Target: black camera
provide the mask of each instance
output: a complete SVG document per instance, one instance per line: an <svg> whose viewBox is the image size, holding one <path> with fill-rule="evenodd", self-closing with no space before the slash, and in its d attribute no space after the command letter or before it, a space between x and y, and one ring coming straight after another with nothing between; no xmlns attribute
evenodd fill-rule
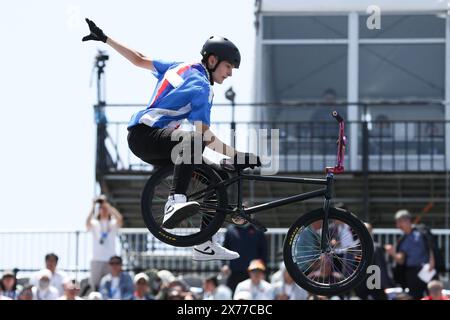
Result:
<svg viewBox="0 0 450 320"><path fill-rule="evenodd" d="M101 62L101 61L103 62L109 60L109 55L105 54L105 52L103 51L98 51L98 53L95 58L97 62Z"/></svg>

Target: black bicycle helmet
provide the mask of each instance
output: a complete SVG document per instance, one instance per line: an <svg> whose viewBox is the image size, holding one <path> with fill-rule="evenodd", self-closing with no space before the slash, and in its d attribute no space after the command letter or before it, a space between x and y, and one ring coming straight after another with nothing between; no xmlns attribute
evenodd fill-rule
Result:
<svg viewBox="0 0 450 320"><path fill-rule="evenodd" d="M214 55L218 57L219 62L216 66L222 61L226 61L232 64L235 68L239 68L241 59L239 50L233 43L226 38L218 36L211 36L205 43L202 48L201 53L202 57L206 60L210 55Z"/></svg>

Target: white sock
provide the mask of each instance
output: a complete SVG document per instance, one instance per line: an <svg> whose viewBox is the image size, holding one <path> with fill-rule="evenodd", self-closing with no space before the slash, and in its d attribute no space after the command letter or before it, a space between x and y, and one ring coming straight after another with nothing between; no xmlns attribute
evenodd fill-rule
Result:
<svg viewBox="0 0 450 320"><path fill-rule="evenodd" d="M182 194L173 194L175 195L170 195L168 198L168 200L172 200L175 203L185 203L187 202L186 195Z"/></svg>

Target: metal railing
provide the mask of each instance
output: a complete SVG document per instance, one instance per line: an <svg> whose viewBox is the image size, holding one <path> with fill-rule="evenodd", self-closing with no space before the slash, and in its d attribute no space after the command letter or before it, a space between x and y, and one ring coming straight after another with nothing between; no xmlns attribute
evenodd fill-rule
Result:
<svg viewBox="0 0 450 320"><path fill-rule="evenodd" d="M434 171L441 172L446 170L446 150L445 146L446 128L450 125L450 121L436 120L413 120L407 121L388 120L385 116L375 120L346 122L346 134L349 140L347 147L345 167L347 172L403 172ZM254 137L248 133L260 129L275 129L279 129L279 171L323 172L324 167L332 165L335 160L337 130L337 123L330 117L329 122L322 119L315 120L311 114L314 106L321 106L320 102L305 102L296 104L239 104L235 106L251 114L258 114L267 119L278 119L270 114L277 106L280 110L297 108L295 116L289 117L287 113L279 117L289 119L302 117L299 121L234 121L232 115L237 111L230 111L227 105L219 105L222 118L231 118L226 121L213 121L211 126L213 132L227 143L231 143L232 128L235 128L236 148L242 150L251 150L257 143ZM108 171L127 170L151 170L151 166L146 164L132 154L127 143L127 119L136 111L142 109L143 105L106 104L101 107L107 118L105 132L98 135L103 144L98 144L98 152L104 154L96 159L104 161L96 166ZM362 118L368 118L368 110L374 110L378 107L404 108L405 112L412 111L407 107L427 106L431 105L443 109L443 104L439 102L390 102L372 103L336 103L337 109L349 105L359 106ZM358 151L351 153L351 149Z"/></svg>
<svg viewBox="0 0 450 320"><path fill-rule="evenodd" d="M0 231L0 272L8 269L19 268L19 277L28 277L33 273L44 267L44 258L47 253L53 252L59 256L58 268L67 272L72 278L82 279L88 276L92 257L92 238L91 233L83 231L57 230L59 231ZM194 273L202 274L220 271L221 261L215 261L198 263L191 259L191 248L183 248L170 246L156 239L145 229L121 229L116 243L117 251L124 259L124 269L131 271L152 268L160 270L164 269L171 270L174 274L187 273ZM268 248L268 268L270 272L277 270L282 259L282 248L287 229L283 228L275 228L267 230L266 237ZM433 233L438 237L438 245L443 249L447 271L450 267L450 230L444 229L434 229ZM397 229L374 229L374 240L383 244L395 244L397 239L402 233ZM220 229L218 241L222 241L225 229Z"/></svg>

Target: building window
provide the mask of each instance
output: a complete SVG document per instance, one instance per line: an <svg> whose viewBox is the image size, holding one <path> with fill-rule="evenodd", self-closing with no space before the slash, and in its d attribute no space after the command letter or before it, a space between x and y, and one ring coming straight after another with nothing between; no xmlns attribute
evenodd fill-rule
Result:
<svg viewBox="0 0 450 320"><path fill-rule="evenodd" d="M347 29L347 16L263 16L263 39L332 39L347 38L348 34Z"/></svg>
<svg viewBox="0 0 450 320"><path fill-rule="evenodd" d="M385 39L406 38L410 39L419 38L445 38L445 19L437 16L438 15L387 15L381 14L381 29L368 29L366 24L367 20L367 15L361 15L359 19L359 37L362 39Z"/></svg>
<svg viewBox="0 0 450 320"><path fill-rule="evenodd" d="M347 91L347 45L265 45L263 58L265 74L266 101L275 102L288 102L304 100L319 100L323 98L326 90L330 88L334 90L338 99L345 99Z"/></svg>
<svg viewBox="0 0 450 320"><path fill-rule="evenodd" d="M445 95L445 44L364 44L359 46L359 86L361 99L396 99L407 98L430 99L443 99Z"/></svg>

